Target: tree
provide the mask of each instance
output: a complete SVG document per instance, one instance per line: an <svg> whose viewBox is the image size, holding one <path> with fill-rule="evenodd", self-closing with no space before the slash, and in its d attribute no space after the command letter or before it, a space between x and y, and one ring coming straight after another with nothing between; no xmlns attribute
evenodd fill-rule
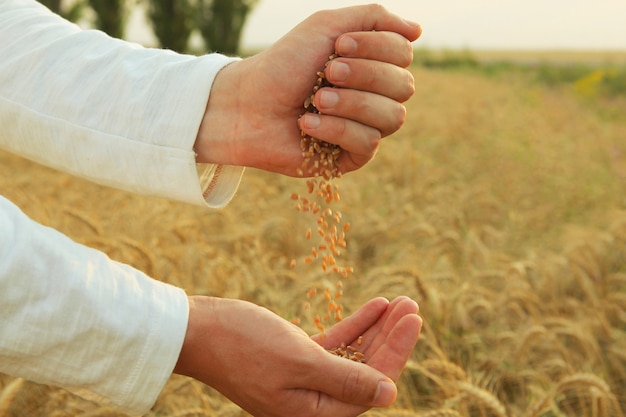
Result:
<svg viewBox="0 0 626 417"><path fill-rule="evenodd" d="M258 3L258 0L197 0L197 24L208 50L229 54L238 54L241 37L246 20L253 7Z"/></svg>
<svg viewBox="0 0 626 417"><path fill-rule="evenodd" d="M208 50L234 55L238 54L242 32L249 14L259 0L145 0L147 4L147 16L161 47L180 52L187 52L188 41L194 29L198 29ZM90 6L95 14L95 26L114 37L123 38L129 13L126 0L38 0L44 5L69 20L76 21L82 16L85 6Z"/></svg>
<svg viewBox="0 0 626 417"><path fill-rule="evenodd" d="M125 0L88 0L89 4L96 14L96 20L95 25L101 30L113 37L119 38L123 38L128 15L128 11Z"/></svg>
<svg viewBox="0 0 626 417"><path fill-rule="evenodd" d="M186 52L189 38L193 29L193 8L189 0L148 0L148 18L150 19L154 33L159 41L161 47L180 52Z"/></svg>

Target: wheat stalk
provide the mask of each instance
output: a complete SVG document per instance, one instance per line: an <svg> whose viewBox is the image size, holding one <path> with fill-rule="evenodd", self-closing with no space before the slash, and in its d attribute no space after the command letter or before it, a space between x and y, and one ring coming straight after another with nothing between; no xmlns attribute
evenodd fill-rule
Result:
<svg viewBox="0 0 626 417"><path fill-rule="evenodd" d="M468 378L465 372L462 368L455 364L446 360L434 359L428 359L420 362L419 367L423 370L433 375L444 376L450 379L457 381L464 381Z"/></svg>
<svg viewBox="0 0 626 417"><path fill-rule="evenodd" d="M505 407L493 394L483 389L468 382L458 381L456 387L468 397L475 399L479 403L486 406L490 410L498 417L508 417Z"/></svg>
<svg viewBox="0 0 626 417"><path fill-rule="evenodd" d="M570 388L582 388L594 387L604 393L609 394L611 391L609 385L601 378L593 374L585 373L577 373L563 378L557 383L555 390L558 393Z"/></svg>
<svg viewBox="0 0 626 417"><path fill-rule="evenodd" d="M69 217L75 220L84 225L95 235L100 236L103 234L101 226L86 213L80 211L75 208L67 206L63 208L63 213Z"/></svg>

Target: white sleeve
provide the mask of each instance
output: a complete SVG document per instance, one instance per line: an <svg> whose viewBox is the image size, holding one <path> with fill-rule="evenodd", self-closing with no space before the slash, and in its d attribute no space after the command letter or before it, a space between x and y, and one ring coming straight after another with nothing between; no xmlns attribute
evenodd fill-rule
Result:
<svg viewBox="0 0 626 417"><path fill-rule="evenodd" d="M196 164L193 147L206 105L213 80L221 68L237 59L215 54L198 57L157 49L144 48L135 44L111 38L99 31L85 30L60 18L33 0L1 0L0 5L0 147L41 163L99 183L137 193L157 196L220 208L231 199L237 188L243 171L242 167Z"/></svg>
<svg viewBox="0 0 626 417"><path fill-rule="evenodd" d="M150 278L129 266L111 260L103 253L76 243L53 229L41 225L28 218L14 205L0 195L0 329L0 372L51 385L61 386L86 398L113 406L130 414L138 415L148 411L165 385L176 363L186 331L188 316L187 296L182 290Z"/></svg>

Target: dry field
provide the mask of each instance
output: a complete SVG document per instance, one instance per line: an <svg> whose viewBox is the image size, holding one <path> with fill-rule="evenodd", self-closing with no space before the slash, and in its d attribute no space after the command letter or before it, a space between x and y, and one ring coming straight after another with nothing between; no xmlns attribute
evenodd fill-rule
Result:
<svg viewBox="0 0 626 417"><path fill-rule="evenodd" d="M344 280L344 307L348 313L370 297L408 295L418 300L425 323L421 339L399 383L400 395L393 409L373 409L366 416L579 417L623 416L626 411L626 120L626 102L591 101L569 90L544 87L515 76L490 77L477 73L415 69L417 95L408 103L409 119L404 129L385 141L374 163L341 179L341 211L352 226L342 261L355 267L354 276ZM188 292L246 299L264 305L287 318L305 316L299 308L309 288L335 282L318 269L302 264L291 271L288 260L303 257L309 248L303 236L291 231L304 227L289 195L306 189L303 181L248 170L237 196L226 209L213 211L107 189L38 166L0 152L0 192L23 208L29 215L160 279L186 288ZM119 416L59 390L0 375L0 417ZM186 378L173 377L148 417L244 416L243 412L209 388ZM312 331L311 321L303 320L303 326Z"/></svg>
<svg viewBox="0 0 626 417"><path fill-rule="evenodd" d="M508 50L478 50L471 53L479 60L487 62L490 61L503 61L523 63L540 63L565 64L580 63L596 65L617 64L626 64L626 52L622 51L608 50L530 50L521 51L517 50L512 51Z"/></svg>

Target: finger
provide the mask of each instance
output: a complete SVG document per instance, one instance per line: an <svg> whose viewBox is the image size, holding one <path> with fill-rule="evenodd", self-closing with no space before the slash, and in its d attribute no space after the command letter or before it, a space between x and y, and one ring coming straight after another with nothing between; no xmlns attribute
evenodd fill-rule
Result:
<svg viewBox="0 0 626 417"><path fill-rule="evenodd" d="M392 301L379 321L366 332L362 341L361 349L368 352L369 356L373 355L382 345L386 343L390 333L400 320L409 315L416 315L419 311L419 307L415 301L405 296L399 296Z"/></svg>
<svg viewBox="0 0 626 417"><path fill-rule="evenodd" d="M302 373L312 389L317 389L327 394L320 396L319 407L333 409L333 415L340 415L348 410L359 413L365 409L351 409L345 404L338 404L336 400L360 407L379 406L388 406L395 400L397 393L395 385L389 382L398 378L417 340L421 326L421 320L417 314L417 304L407 297L398 297L391 303L381 298L373 299L352 315L330 329L324 338L317 336L312 339L335 342L329 346L346 341L339 336L343 330L345 338L356 339L365 327L377 327L379 332L385 331L389 339L376 348L367 365L347 360L325 352L316 355L311 362L312 371ZM320 374L319 370L324 368L325 372Z"/></svg>
<svg viewBox="0 0 626 417"><path fill-rule="evenodd" d="M376 323L386 310L389 304L388 300L382 297L378 297L371 300L366 303L354 313L344 319L327 330L324 335L316 335L311 338L327 349L337 348L341 343L350 344L360 336L364 334L366 330Z"/></svg>
<svg viewBox="0 0 626 417"><path fill-rule="evenodd" d="M401 318L406 315L419 314L419 305L412 299L406 296L397 296L389 305L388 310L388 316L386 316L386 321L383 327L383 332L385 329L389 329L394 326L391 324L397 321Z"/></svg>
<svg viewBox="0 0 626 417"><path fill-rule="evenodd" d="M337 162L338 169L343 173L354 171L369 162L375 155L379 146L382 137L380 132L376 129L351 120L332 116L307 113L301 117L299 121L301 130L311 136L317 138L326 142L336 144L343 149Z"/></svg>
<svg viewBox="0 0 626 417"><path fill-rule="evenodd" d="M334 86L372 92L389 98L399 102L405 102L415 93L414 79L413 75L407 70L394 65L379 61L360 59L335 58L326 68L326 77Z"/></svg>
<svg viewBox="0 0 626 417"><path fill-rule="evenodd" d="M380 371L395 381L398 379L417 342L421 328L422 320L417 314L410 314L404 316L396 323L389 333L385 341L368 360L368 365Z"/></svg>
<svg viewBox="0 0 626 417"><path fill-rule="evenodd" d="M298 375L300 384L310 390L316 390L327 395L333 399L344 403L364 407L382 407L390 405L394 401L397 394L397 390L393 381L382 372L365 364L345 359L328 352L323 352L310 360L308 365Z"/></svg>
<svg viewBox="0 0 626 417"><path fill-rule="evenodd" d="M386 137L398 130L402 125L406 118L406 108L400 103L382 95L350 89L322 88L315 94L314 99L315 106L321 113L335 116L355 121L378 130L381 132L382 137Z"/></svg>
<svg viewBox="0 0 626 417"><path fill-rule="evenodd" d="M403 68L409 67L413 60L413 45L404 37L396 33L390 32L370 32L355 32L343 34L336 39L335 47L337 54L344 57L365 59L390 63Z"/></svg>

